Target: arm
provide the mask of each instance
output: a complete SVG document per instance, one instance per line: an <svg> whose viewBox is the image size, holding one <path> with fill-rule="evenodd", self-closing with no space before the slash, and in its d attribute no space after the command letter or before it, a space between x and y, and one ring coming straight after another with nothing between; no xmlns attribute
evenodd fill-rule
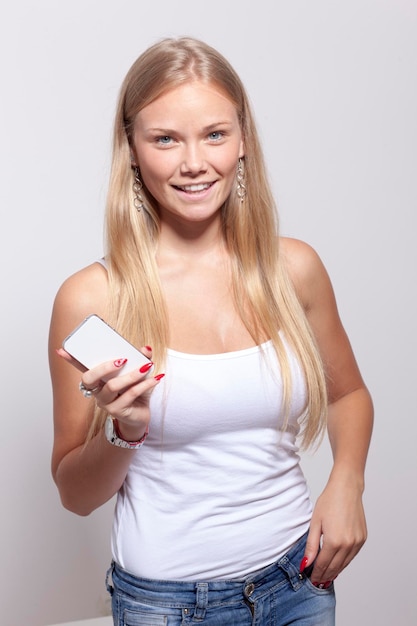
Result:
<svg viewBox="0 0 417 626"><path fill-rule="evenodd" d="M327 485L317 501L312 518L305 556L309 564L317 557L311 577L314 583L326 583L334 579L354 557L365 542L367 532L362 500L365 465L371 436L373 420L373 408L370 395L361 377L350 343L341 323L332 287L325 268L316 254L308 245L290 239L284 244L292 278L304 307L319 348L326 371L329 401L328 414L328 433L333 456L333 465ZM318 555L320 542L323 547Z"/></svg>
<svg viewBox="0 0 417 626"><path fill-rule="evenodd" d="M53 394L54 426L54 443L52 457L52 473L60 494L63 505L70 510L85 516L111 498L122 485L135 451L113 446L106 440L103 429L85 446L85 440L93 416L95 399L85 399L78 388L81 378L88 388L96 387L102 375L117 371L117 365L113 363L104 364L82 374L73 365L67 354L59 349L64 338L89 314L96 313L105 318L107 295L107 273L100 265L94 264L69 278L63 285L56 296L51 321L49 343L49 355ZM149 395L158 381L154 378L144 379L145 375L138 371L110 380L96 396L97 403L118 419L121 435L128 440L138 440L143 434L149 421Z"/></svg>

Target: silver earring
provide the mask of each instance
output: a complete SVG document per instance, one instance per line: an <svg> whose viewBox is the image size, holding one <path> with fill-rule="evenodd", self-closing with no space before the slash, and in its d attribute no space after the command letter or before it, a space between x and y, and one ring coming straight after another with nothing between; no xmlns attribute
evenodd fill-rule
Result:
<svg viewBox="0 0 417 626"><path fill-rule="evenodd" d="M243 162L241 158L239 158L238 162L236 178L237 178L237 194L240 199L240 202L243 203L246 195L245 177L244 175Z"/></svg>
<svg viewBox="0 0 417 626"><path fill-rule="evenodd" d="M138 167L134 167L134 181L133 186L134 198L133 202L136 209L139 212L145 207L143 198L141 192L143 185L139 175L139 171Z"/></svg>

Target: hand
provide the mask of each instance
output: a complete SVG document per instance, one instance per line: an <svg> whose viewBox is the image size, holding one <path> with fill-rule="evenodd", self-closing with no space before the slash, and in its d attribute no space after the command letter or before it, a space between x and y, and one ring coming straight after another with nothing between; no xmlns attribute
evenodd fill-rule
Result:
<svg viewBox="0 0 417 626"><path fill-rule="evenodd" d="M304 558L302 562L305 566L315 561L311 576L312 584L327 586L333 581L358 553L366 540L367 535L366 524L362 501L362 490L348 483L331 479L322 494L318 499L313 513Z"/></svg>
<svg viewBox="0 0 417 626"><path fill-rule="evenodd" d="M164 375L146 378L147 374L152 366L152 362L124 375L120 373L120 369L127 363L123 358L113 362L107 362L89 370L74 359L63 349L59 349L56 353L84 373L81 380L86 389L94 390L93 394L98 406L117 419L120 435L128 441L134 441L140 439L148 426L150 417L149 408L149 402L152 391ZM151 351L148 347L144 347L140 350L149 358L151 358Z"/></svg>

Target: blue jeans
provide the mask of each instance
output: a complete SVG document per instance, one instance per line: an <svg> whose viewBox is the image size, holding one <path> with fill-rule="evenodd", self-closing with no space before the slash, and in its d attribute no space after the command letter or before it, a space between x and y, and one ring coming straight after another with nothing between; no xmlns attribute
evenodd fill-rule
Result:
<svg viewBox="0 0 417 626"><path fill-rule="evenodd" d="M306 576L299 574L299 566L303 557L307 534L304 535L290 550L287 554L276 562L241 579L200 582L163 581L137 578L113 563L107 575L107 587L112 597L114 626L183 626L199 624L208 626L335 626L335 597L333 584L327 589L317 589Z"/></svg>

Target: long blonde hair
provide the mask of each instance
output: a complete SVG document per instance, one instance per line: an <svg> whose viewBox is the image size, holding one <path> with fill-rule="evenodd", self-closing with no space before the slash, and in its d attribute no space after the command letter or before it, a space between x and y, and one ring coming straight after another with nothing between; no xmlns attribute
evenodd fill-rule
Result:
<svg viewBox="0 0 417 626"><path fill-rule="evenodd" d="M263 156L249 101L241 81L227 60L213 48L198 40L185 38L165 39L148 48L132 65L122 85L115 120L112 164L107 203L106 219L107 259L110 286L109 321L137 346L148 344L153 346L153 359L157 365L163 364L169 339L168 318L158 272L155 253L159 234L159 220L157 204L144 185L142 192L144 207L140 213L134 208L132 187L131 146L134 121L138 112L165 92L191 80L197 80L213 84L224 92L236 108L245 145L244 165L246 196L243 202L233 191L221 209L223 234L231 260L233 289L237 310L254 340L259 344L265 336L272 340L281 366L284 384L284 404L288 411L291 392L291 378L287 356L280 333L280 329L297 355L305 375L308 400L302 424L303 445L307 447L319 438L324 428L327 399L324 372L314 339L279 252L277 212L265 171ZM93 423L92 432L96 432L105 417L98 410Z"/></svg>

